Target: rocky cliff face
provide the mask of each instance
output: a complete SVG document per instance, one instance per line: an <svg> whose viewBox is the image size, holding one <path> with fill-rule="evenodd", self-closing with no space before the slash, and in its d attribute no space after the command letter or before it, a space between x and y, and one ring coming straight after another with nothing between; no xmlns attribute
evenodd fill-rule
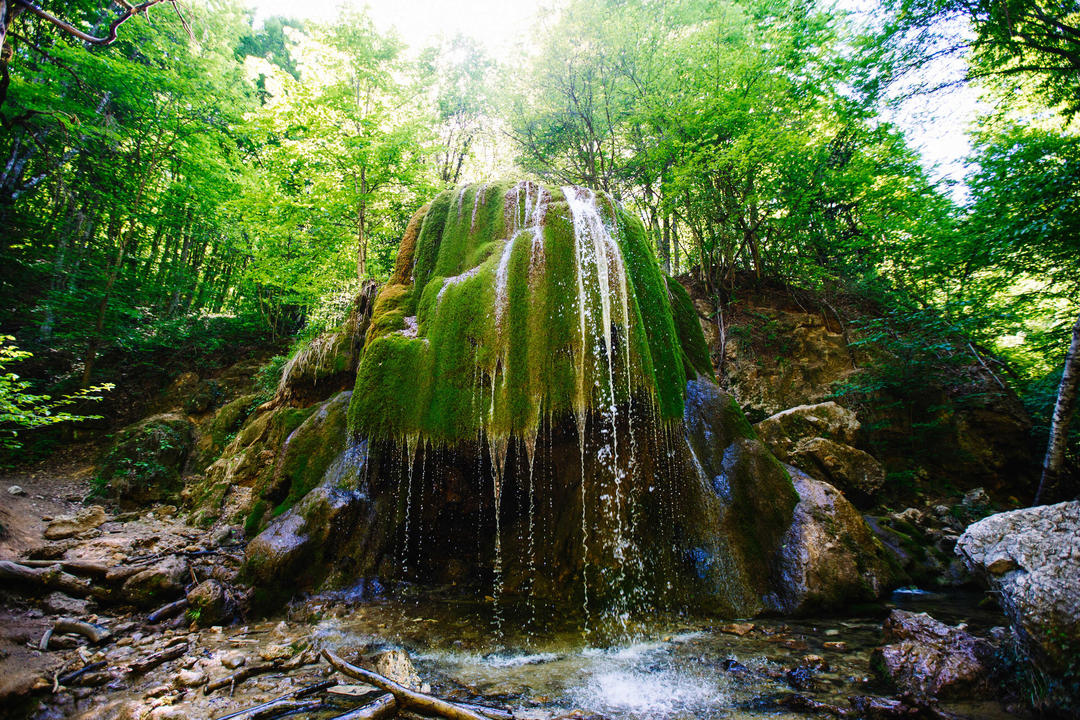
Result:
<svg viewBox="0 0 1080 720"><path fill-rule="evenodd" d="M843 302L805 291L744 283L718 308L698 282L683 278L698 314L723 388L731 392L753 422L799 407L832 401L855 413L861 426L855 436L824 438L870 453L883 467L889 481L875 497L905 496L913 487L930 486L939 491L984 487L998 498L1028 498L1037 479L1038 453L1030 438L1030 421L1015 395L1003 387L983 356L972 348L954 347L949 369L932 377L915 377L902 388L902 397L893 388L875 388L870 369L886 357L859 327L875 311L850 299ZM828 456L847 466L860 465L857 475L875 475L863 458L831 445L827 447L806 447L793 463L816 477L842 483L826 477L822 459ZM844 384L866 391L836 394ZM797 444L799 436L786 439ZM803 438L822 437L804 433Z"/></svg>

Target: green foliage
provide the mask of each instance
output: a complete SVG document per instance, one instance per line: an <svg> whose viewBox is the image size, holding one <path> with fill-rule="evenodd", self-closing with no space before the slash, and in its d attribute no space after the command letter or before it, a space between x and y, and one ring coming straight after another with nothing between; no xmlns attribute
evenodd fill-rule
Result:
<svg viewBox="0 0 1080 720"><path fill-rule="evenodd" d="M99 393L113 389L112 383L92 387L55 399L49 395L30 393L32 383L13 372L6 371L11 363L32 358L32 353L20 350L13 342L13 337L0 335L0 447L7 451L13 451L21 448L20 431L50 426L65 422L75 422L101 418L96 415L83 415L63 410L87 401L99 401L103 398Z"/></svg>
<svg viewBox="0 0 1080 720"><path fill-rule="evenodd" d="M289 358L285 355L276 355L258 369L254 378L254 389L256 397L252 403L253 407L268 401L274 396L281 380L284 368Z"/></svg>
<svg viewBox="0 0 1080 720"><path fill-rule="evenodd" d="M179 490L179 479L193 442L191 427L185 418L174 416L157 416L123 430L117 435L112 446L102 458L97 475L92 479L93 495L102 496L109 494L125 499L146 500L162 500Z"/></svg>

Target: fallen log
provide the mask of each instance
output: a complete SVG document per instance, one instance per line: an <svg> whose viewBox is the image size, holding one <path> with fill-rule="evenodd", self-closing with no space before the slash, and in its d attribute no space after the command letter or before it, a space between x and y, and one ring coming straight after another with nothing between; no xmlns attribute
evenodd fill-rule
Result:
<svg viewBox="0 0 1080 720"><path fill-rule="evenodd" d="M168 603L147 615L147 622L153 624L157 623L175 616L185 609L188 605L187 597Z"/></svg>
<svg viewBox="0 0 1080 720"><path fill-rule="evenodd" d="M47 650L52 637L56 633L72 633L81 635L89 639L92 644L97 644L112 636L108 629L98 625L69 618L61 618L56 620L51 628L47 629L39 643L39 650L43 651Z"/></svg>
<svg viewBox="0 0 1080 720"><path fill-rule="evenodd" d="M108 595L108 590L94 586L88 581L65 572L61 568L60 563L54 563L46 567L38 568L30 567L10 561L0 561L0 579L15 581L43 590L59 590L69 595L77 597L89 597L102 598Z"/></svg>
<svg viewBox="0 0 1080 720"><path fill-rule="evenodd" d="M378 697L368 704L332 718L329 720L382 720L396 715L399 705L394 695L389 692Z"/></svg>
<svg viewBox="0 0 1080 720"><path fill-rule="evenodd" d="M168 661L179 658L187 653L189 645L185 643L181 643L167 648L129 665L131 672L136 673L144 673L151 669Z"/></svg>
<svg viewBox="0 0 1080 720"><path fill-rule="evenodd" d="M46 568L58 565L65 571L77 575L105 578L111 568L104 563L84 560L48 560L24 559L16 562L20 565L30 568Z"/></svg>
<svg viewBox="0 0 1080 720"><path fill-rule="evenodd" d="M335 681L324 681L304 687L257 705L239 710L215 719L216 720L236 720L240 718L249 719L253 713L273 704L274 703L285 700L297 700L327 689L335 685Z"/></svg>
<svg viewBox="0 0 1080 720"><path fill-rule="evenodd" d="M360 680L392 694L403 709L414 711L426 715L435 715L452 720L489 720L486 716L474 711L438 698L411 690L380 675L351 664L324 648L322 654L329 664L341 673Z"/></svg>
<svg viewBox="0 0 1080 720"><path fill-rule="evenodd" d="M100 662L91 663L78 670L59 676L55 682L55 686L68 685L80 677L86 674L106 667L107 661L98 661Z"/></svg>
<svg viewBox="0 0 1080 720"><path fill-rule="evenodd" d="M254 676L265 673L283 669L281 665L276 663L263 663L261 664L248 665L243 667L231 674L208 683L204 688L204 695L208 695L217 690L227 687L234 688L238 684Z"/></svg>
<svg viewBox="0 0 1080 720"><path fill-rule="evenodd" d="M246 717L250 720L270 720L281 716L318 711L325 708L325 703L321 700L305 700L287 699L273 702L268 704Z"/></svg>
<svg viewBox="0 0 1080 720"><path fill-rule="evenodd" d="M454 704L477 712L492 720L514 720L515 716L512 712L499 708L494 708L478 704L458 701L454 701Z"/></svg>

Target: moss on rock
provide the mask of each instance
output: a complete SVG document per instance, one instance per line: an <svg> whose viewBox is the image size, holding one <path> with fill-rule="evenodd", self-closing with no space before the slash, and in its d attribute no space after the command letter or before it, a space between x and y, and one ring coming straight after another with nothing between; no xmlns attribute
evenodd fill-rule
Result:
<svg viewBox="0 0 1080 720"><path fill-rule="evenodd" d="M125 428L118 433L113 444L102 460L94 482L100 492L124 501L147 503L170 499L181 489L181 473L192 449L194 438L193 424L184 416L177 414L165 414L151 417Z"/></svg>
<svg viewBox="0 0 1080 720"><path fill-rule="evenodd" d="M350 430L374 439L422 438L437 444L535 434L542 416L577 414L643 397L657 406L666 421L675 421L682 416L683 390L688 372L713 374L694 316L676 321L672 312L686 312L685 292L674 302L640 221L608 199L578 188L549 188L525 182L464 186L442 193L413 217L402 241L394 274L375 302L366 351L360 363L349 418Z"/></svg>

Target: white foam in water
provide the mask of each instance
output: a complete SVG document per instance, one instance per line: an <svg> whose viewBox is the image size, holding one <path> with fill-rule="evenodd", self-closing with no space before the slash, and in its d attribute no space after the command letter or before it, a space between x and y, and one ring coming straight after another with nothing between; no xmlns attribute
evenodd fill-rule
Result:
<svg viewBox="0 0 1080 720"><path fill-rule="evenodd" d="M575 693L575 700L583 706L593 710L619 717L660 718L678 715L693 717L700 711L713 709L724 702L724 697L718 688L699 677L668 671L654 671L630 669L620 669L601 672L593 675L583 687Z"/></svg>

